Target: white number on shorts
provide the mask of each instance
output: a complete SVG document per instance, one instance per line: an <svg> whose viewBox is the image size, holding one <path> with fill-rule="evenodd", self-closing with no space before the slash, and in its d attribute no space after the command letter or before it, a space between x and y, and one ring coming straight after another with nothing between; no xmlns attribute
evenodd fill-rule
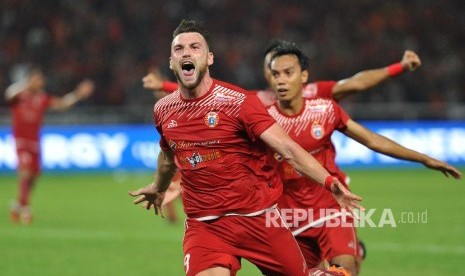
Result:
<svg viewBox="0 0 465 276"><path fill-rule="evenodd" d="M185 273L186 271L186 275L189 269L190 254L186 254L188 255L185 255L184 259Z"/></svg>

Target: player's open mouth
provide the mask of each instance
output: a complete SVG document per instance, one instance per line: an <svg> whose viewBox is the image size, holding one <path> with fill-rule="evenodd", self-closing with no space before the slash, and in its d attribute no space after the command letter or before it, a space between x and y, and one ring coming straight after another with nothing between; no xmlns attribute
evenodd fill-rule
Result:
<svg viewBox="0 0 465 276"><path fill-rule="evenodd" d="M282 88L278 88L277 91L279 95L283 95L283 96L287 94L288 90L289 89Z"/></svg>
<svg viewBox="0 0 465 276"><path fill-rule="evenodd" d="M185 76L191 76L193 75L195 71L195 67L192 62L188 61L184 62L183 62L181 66L182 71Z"/></svg>

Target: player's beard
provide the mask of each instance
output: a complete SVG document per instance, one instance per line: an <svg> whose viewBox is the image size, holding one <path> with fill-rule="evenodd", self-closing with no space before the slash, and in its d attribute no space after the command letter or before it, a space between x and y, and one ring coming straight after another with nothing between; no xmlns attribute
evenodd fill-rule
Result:
<svg viewBox="0 0 465 276"><path fill-rule="evenodd" d="M174 73L177 79L181 84L184 88L189 89L189 90L194 89L200 84L206 73L208 68L208 66L203 66L199 71L196 81L192 84L189 85L189 84L184 83L177 70Z"/></svg>

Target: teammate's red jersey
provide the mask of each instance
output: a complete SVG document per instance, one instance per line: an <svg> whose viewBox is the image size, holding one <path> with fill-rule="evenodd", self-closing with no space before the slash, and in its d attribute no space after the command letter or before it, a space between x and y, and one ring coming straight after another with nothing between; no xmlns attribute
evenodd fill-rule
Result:
<svg viewBox="0 0 465 276"><path fill-rule="evenodd" d="M332 99L333 97L333 89L337 82L333 81L318 81L316 82L312 82L305 85L304 85L302 93L303 98L309 99L320 98L325 98Z"/></svg>
<svg viewBox="0 0 465 276"><path fill-rule="evenodd" d="M163 150L174 150L176 166L180 169L183 203L187 217L203 220L230 214L252 215L265 209L275 204L282 191L282 183L273 163L267 157L265 144L258 138L264 131L274 124L275 120L271 117L255 95L235 86L214 79L210 90L202 97L192 100L184 100L179 90L159 100L154 106L154 118L157 129L161 135L160 145Z"/></svg>
<svg viewBox="0 0 465 276"><path fill-rule="evenodd" d="M331 135L334 130L341 130L345 128L347 122L350 118L342 108L331 99L306 99L303 110L299 114L292 116L288 116L281 113L276 104L268 109L269 112L291 137L295 141L316 158L332 175L337 176L340 181L345 184L346 175L339 169L335 162L335 148L331 141ZM284 184L283 196L279 199L279 207L283 209L287 208L308 210L313 209L313 217L316 221L320 216L320 209L340 209L332 194L319 184L312 181L296 172L292 166L286 162L282 160L280 170ZM309 221L305 221L299 226L304 226Z"/></svg>
<svg viewBox="0 0 465 276"><path fill-rule="evenodd" d="M51 97L44 92L34 93L29 93L26 91L17 95L17 98L11 102L12 114L13 132L18 148L27 147L38 147L39 133L42 123L44 115L50 103Z"/></svg>

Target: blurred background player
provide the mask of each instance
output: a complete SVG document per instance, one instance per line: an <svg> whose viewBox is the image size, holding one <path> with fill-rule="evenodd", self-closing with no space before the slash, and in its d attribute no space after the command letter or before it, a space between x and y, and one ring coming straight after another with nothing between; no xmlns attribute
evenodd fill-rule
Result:
<svg viewBox="0 0 465 276"><path fill-rule="evenodd" d="M302 89L303 97L308 98L314 98L319 97L328 98L332 98L337 101L355 93L366 91L375 86L380 84L386 80L404 72L413 71L421 66L421 60L415 52L407 49L399 62L386 67L364 70L348 78L337 81L316 81L304 84L304 88ZM153 91L156 101L168 93L171 93L179 87L176 82L167 81L157 67L152 67L147 75L142 78L143 87L149 90ZM267 47L264 52L263 74L270 88L271 86L271 80L270 61L276 48L286 42L283 40L273 40ZM167 192L167 197L164 203L167 209L168 219L172 222L177 221L176 206L172 202L181 191L179 183L174 183ZM271 88L261 90L252 90L266 107L273 105L276 100L276 95Z"/></svg>
<svg viewBox="0 0 465 276"><path fill-rule="evenodd" d="M18 175L18 184L17 199L12 202L10 213L11 220L14 222L20 222L26 225L32 223L32 215L30 207L30 199L32 190L41 170L40 165L40 129L42 124L44 113L49 109L60 111L66 110L81 100L85 99L93 93L94 87L93 81L85 80L78 84L75 90L61 97L55 97L47 94L44 90L46 86L46 78L42 70L37 67L33 67L26 78L17 82L9 86L5 93L5 98L11 107L12 115L12 132L15 139L18 163L17 173Z"/></svg>
<svg viewBox="0 0 465 276"><path fill-rule="evenodd" d="M377 152L396 158L420 163L428 168L440 171L457 179L461 178L461 173L453 166L402 146L391 140L367 129L352 120L346 113L333 99L321 98L308 99L302 96L303 85L308 81L308 59L294 43L286 42L276 48L270 63L271 75L271 86L277 97L278 101L268 108L269 112L291 137L295 141L316 158L330 173L338 178L348 189L348 179L335 162L336 151L331 141L331 134L336 130ZM303 177L277 155L281 163L281 175L284 182L284 191L278 205L282 210L313 210L312 220L306 220L298 225L292 224L291 228L310 267L316 266L326 259L332 264L341 265L353 275L357 275L360 269L360 263L355 261L358 254L358 241L352 219L347 218L352 227L342 225L325 227L326 222L337 217L344 218L341 209L330 193L316 185L312 185L313 181ZM333 90L330 84L322 87L323 94L330 94ZM290 222L294 222L295 212L290 212ZM326 210L339 210L330 214L326 214Z"/></svg>

